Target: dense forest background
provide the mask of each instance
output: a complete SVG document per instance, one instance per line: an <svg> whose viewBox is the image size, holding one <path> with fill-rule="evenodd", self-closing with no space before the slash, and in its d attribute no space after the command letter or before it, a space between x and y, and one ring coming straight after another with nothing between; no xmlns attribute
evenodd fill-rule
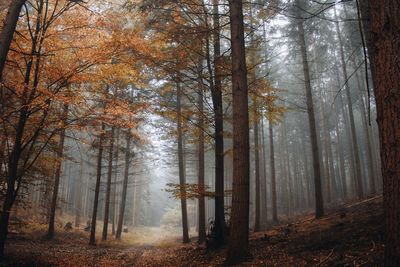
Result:
<svg viewBox="0 0 400 267"><path fill-rule="evenodd" d="M383 214L385 234L378 231L376 242L382 243L379 257L365 261L377 263L383 256L383 245L386 241L386 266L400 265L399 224L399 80L399 23L400 7L396 0L376 1L253 0L249 1L195 0L181 1L125 0L77 1L67 0L7 0L0 3L1 30L0 35L0 199L2 207L0 226L0 255L13 250L12 240L27 229L38 231L45 241L79 233L89 245L114 244L106 240L137 240L151 233L152 244L179 236L184 243L196 243L207 250L227 249L227 263L236 263L249 258L249 233L267 233L259 237L270 241L268 231L287 225L282 231L293 232L291 226L305 215L319 225L335 211L344 219L347 207L361 206L346 212L362 219L368 208L364 203L375 203L383 192ZM326 259L322 258L318 264L325 265L334 252L335 246ZM357 228L351 219L348 226Z"/></svg>

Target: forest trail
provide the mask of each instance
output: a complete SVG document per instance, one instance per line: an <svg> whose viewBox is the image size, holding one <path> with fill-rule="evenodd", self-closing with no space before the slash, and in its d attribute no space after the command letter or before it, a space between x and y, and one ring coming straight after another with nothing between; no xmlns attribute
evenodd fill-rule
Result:
<svg viewBox="0 0 400 267"><path fill-rule="evenodd" d="M382 197L378 196L356 203L349 204L341 208L330 210L324 218L315 221L312 215L305 215L288 224L282 224L264 232L253 233L250 237L250 246L252 257L240 266L378 266L382 264L383 254L383 242ZM224 264L225 249L214 251L208 251L197 246L194 239L191 244L184 245L180 243L179 229L174 230L159 228L145 227L124 235L121 242L114 241L100 242L94 247L87 245L87 232L59 232L55 240L48 241L39 236L45 235L41 231L33 232L26 231L18 234L13 234L6 249L8 257L6 263L0 264L0 266L219 266Z"/></svg>

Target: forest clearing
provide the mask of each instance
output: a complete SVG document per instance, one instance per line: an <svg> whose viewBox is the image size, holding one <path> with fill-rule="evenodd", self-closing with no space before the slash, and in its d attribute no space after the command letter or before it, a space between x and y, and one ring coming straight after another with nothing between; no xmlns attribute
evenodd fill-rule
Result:
<svg viewBox="0 0 400 267"><path fill-rule="evenodd" d="M400 267L400 0L5 0L0 1L0 266L363 266Z"/></svg>
<svg viewBox="0 0 400 267"><path fill-rule="evenodd" d="M383 259L383 251L382 196L377 196L363 201L349 204L338 210L329 210L327 216L322 220L316 221L312 214L300 216L291 222L276 226L270 230L250 234L250 258L237 266L380 266ZM75 229L71 232L64 232L60 228L57 238L51 241L45 239L45 228L34 230L30 228L11 234L9 256L5 262L5 266L220 266L224 265L225 257L225 250L208 251L194 242L185 245L181 243L179 231L167 233L168 229L158 228L145 228L135 229L133 233L128 233L122 242L111 241L103 242L94 247L88 245L86 241L88 237L84 231ZM159 240L160 234L166 236Z"/></svg>

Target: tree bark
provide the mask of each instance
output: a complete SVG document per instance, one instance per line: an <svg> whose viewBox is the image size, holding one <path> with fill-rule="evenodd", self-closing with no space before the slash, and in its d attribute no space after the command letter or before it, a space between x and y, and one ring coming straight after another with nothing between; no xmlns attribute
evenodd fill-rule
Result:
<svg viewBox="0 0 400 267"><path fill-rule="evenodd" d="M375 93L377 109L377 121L379 126L383 185L383 199L385 223L385 266L400 266L400 151L400 116L399 112L400 102L400 64L400 2L397 0L369 0L370 20L370 30L369 50L370 54L372 75L375 87Z"/></svg>
<svg viewBox="0 0 400 267"><path fill-rule="evenodd" d="M274 143L273 134L273 126L271 121L269 121L269 133L270 153L270 168L271 174L270 172L271 178L271 187L272 207L272 219L274 223L278 223L277 204L277 191L276 184L275 163Z"/></svg>
<svg viewBox="0 0 400 267"><path fill-rule="evenodd" d="M177 85L177 121L178 143L178 157L179 179L181 194L181 205L182 227L182 237L183 243L189 243L190 241L189 236L187 212L187 203L185 191L184 187L186 182L185 179L184 161L183 154L183 133L182 129L181 98L181 88L179 82Z"/></svg>
<svg viewBox="0 0 400 267"><path fill-rule="evenodd" d="M221 75L219 69L221 64L220 43L220 32L219 13L218 9L219 5L219 0L213 0L213 30L214 52L214 87L212 91L212 98L214 115L215 125L215 132L214 136L215 142L215 223L214 231L217 245L221 245L225 243L225 229L226 227L225 222L224 199L224 148L223 125L223 108Z"/></svg>
<svg viewBox="0 0 400 267"><path fill-rule="evenodd" d="M320 160L317 137L316 125L312 92L308 62L304 31L304 27L303 23L304 19L298 19L299 41L301 52L302 61L305 84L307 109L309 124L312 150L313 166L314 176L315 198L315 217L318 218L322 217L324 214L324 206L322 193Z"/></svg>
<svg viewBox="0 0 400 267"><path fill-rule="evenodd" d="M0 83L3 79L3 73L5 66L6 61L9 50L17 24L22 7L27 0L10 0L10 4L3 26L2 30L0 34Z"/></svg>
<svg viewBox="0 0 400 267"><path fill-rule="evenodd" d="M260 183L260 156L259 133L259 127L257 111L255 111L255 117L253 122L254 138L254 143L255 149L254 147L255 159L255 167L254 165L255 171L255 220L254 231L260 231L261 224L260 207L261 192Z"/></svg>
<svg viewBox="0 0 400 267"><path fill-rule="evenodd" d="M202 69L201 60L199 60L198 73L198 83L199 87L198 104L199 111L198 120L199 133L198 148L198 185L200 189L204 192L205 188L205 169L204 171L205 163L204 152L205 148L204 127L204 88L202 74ZM198 243L203 244L206 240L206 228L205 223L206 219L205 212L205 197L201 194L198 199Z"/></svg>
<svg viewBox="0 0 400 267"><path fill-rule="evenodd" d="M354 118L350 88L348 85L348 81L347 68L345 60L343 44L341 34L340 28L338 22L336 22L336 31L338 36L339 44L340 57L342 68L342 72L345 84L346 97L348 103L350 123L351 137L351 143L354 154L355 162L355 170L356 178L355 176L357 191L358 199L362 199L364 195L362 180L361 167L361 162L359 152L358 142L356 132ZM335 13L336 18L336 9L334 9Z"/></svg>
<svg viewBox="0 0 400 267"><path fill-rule="evenodd" d="M242 0L229 0L231 33L232 63L232 75L233 123L233 176L232 201L231 222L227 262L236 262L241 260L248 256L249 250L248 246L249 208L249 178L250 178L249 141L248 95L247 78L245 51L243 15Z"/></svg>
<svg viewBox="0 0 400 267"><path fill-rule="evenodd" d="M261 153L262 158L261 163L262 161L262 169L263 173L260 186L261 190L261 210L263 229L265 229L267 225L268 216L267 207L268 207L267 202L267 198L268 194L267 191L267 185L266 176L267 178L266 171L266 144L265 139L264 122L264 118L261 118L261 141L262 155Z"/></svg>
<svg viewBox="0 0 400 267"><path fill-rule="evenodd" d="M113 163L114 138L114 134L115 130L114 125L111 129L110 137L109 138L110 142L109 151L108 168L107 179L106 194L104 212L103 230L102 235L102 239L103 241L107 240L108 227L109 219L110 204L111 190L111 186Z"/></svg>
<svg viewBox="0 0 400 267"><path fill-rule="evenodd" d="M373 153L371 137L371 127L372 126L368 125L368 121L367 108L366 108L363 94L361 93L364 88L362 88L360 80L357 73L356 74L356 78L360 95L359 95L361 103L360 102L361 110L361 117L366 139L366 148L367 148L366 152L367 164L369 176L369 180L370 194L375 194L376 192L375 173L376 175L375 167L375 163L373 157Z"/></svg>
<svg viewBox="0 0 400 267"><path fill-rule="evenodd" d="M95 194L94 198L92 215L91 222L90 236L89 245L95 245L96 239L95 241L96 227L97 217L98 203L100 190L101 178L102 167L103 149L104 134L103 133L105 129L105 125L106 124L102 123L101 128L101 132L99 138L99 144L97 160L96 180L95 189Z"/></svg>
<svg viewBox="0 0 400 267"><path fill-rule="evenodd" d="M126 133L126 143L125 160L124 177L123 182L122 193L118 218L117 228L116 235L116 239L121 239L121 238L124 216L126 201L127 190L128 184L129 174L129 170L131 155L131 151L130 145L131 147L131 134L128 130Z"/></svg>
<svg viewBox="0 0 400 267"><path fill-rule="evenodd" d="M115 227L117 216L117 181L118 175L119 149L119 144L120 130L121 129L117 128L115 150L115 166L113 183L112 192L113 199L112 202L112 235L115 235L116 230Z"/></svg>
<svg viewBox="0 0 400 267"><path fill-rule="evenodd" d="M54 230L55 216L57 205L58 194L59 188L59 183L61 174L62 162L63 152L64 148L65 134L65 124L68 117L68 112L69 108L68 104L65 104L63 109L62 120L62 127L63 127L60 132L60 138L57 151L57 162L55 167L54 180L54 185L52 198L50 212L49 222L48 229L47 238L52 239L54 236Z"/></svg>
<svg viewBox="0 0 400 267"><path fill-rule="evenodd" d="M75 208L75 227L77 228L80 226L82 213L82 205L83 185L83 177L84 162L81 156L80 165L80 171L78 181L75 181L75 189L77 193L77 198Z"/></svg>

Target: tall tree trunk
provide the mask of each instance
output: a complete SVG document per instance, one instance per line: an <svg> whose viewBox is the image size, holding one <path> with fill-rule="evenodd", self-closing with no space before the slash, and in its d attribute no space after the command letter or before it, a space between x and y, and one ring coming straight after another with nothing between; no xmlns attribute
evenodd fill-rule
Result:
<svg viewBox="0 0 400 267"><path fill-rule="evenodd" d="M116 239L120 239L121 237L124 218L125 207L126 203L126 199L128 183L129 175L129 169L131 157L131 135L130 131L126 131L126 142L125 161L124 176L123 180L122 191L121 200L119 210L117 228L116 235Z"/></svg>
<svg viewBox="0 0 400 267"><path fill-rule="evenodd" d="M337 103L335 103L334 107L335 121L336 141L336 150L338 161L339 168L340 178L342 193L342 199L345 200L348 198L347 193L347 181L346 174L345 165L343 142L340 134L339 125L339 121Z"/></svg>
<svg viewBox="0 0 400 267"><path fill-rule="evenodd" d="M54 236L54 230L55 216L57 205L59 187L60 175L61 177L62 160L64 147L65 135L65 124L68 117L68 112L69 108L68 104L64 104L62 116L62 128L60 132L60 138L57 151L57 162L55 167L54 180L54 185L50 211L49 223L48 228L47 238L52 239Z"/></svg>
<svg viewBox="0 0 400 267"><path fill-rule="evenodd" d="M75 189L77 193L75 209L75 226L77 229L80 225L82 213L82 204L83 184L83 177L84 162L81 156L80 165L80 169L78 181L75 181Z"/></svg>
<svg viewBox="0 0 400 267"><path fill-rule="evenodd" d="M267 195L268 197L267 190L267 185L266 176L267 178L266 171L266 144L265 139L264 122L264 118L261 118L261 139L262 157L262 161L261 159L262 165L262 169L263 173L260 186L261 188L261 211L263 227L264 230L267 225L267 218L268 220L267 214L268 216L267 207L268 207L267 202Z"/></svg>
<svg viewBox="0 0 400 267"><path fill-rule="evenodd" d="M202 67L201 60L199 60L198 69L198 83L199 87L198 104L199 113L198 118L199 138L198 143L198 185L203 194L205 190L205 169L204 171L205 163L204 153L205 149L204 126L204 88L202 74ZM200 195L198 201L198 243L203 244L206 240L206 228L205 223L206 219L205 212L205 199L204 195Z"/></svg>
<svg viewBox="0 0 400 267"><path fill-rule="evenodd" d="M4 248L7 237L8 231L9 218L11 209L16 197L16 193L15 186L17 182L18 174L18 166L22 151L22 140L27 118L27 108L23 107L20 112L18 124L16 131L16 136L14 140L14 144L13 149L9 158L8 169L7 189L3 204L3 209L1 213L0 224L0 259L4 254Z"/></svg>
<svg viewBox="0 0 400 267"><path fill-rule="evenodd" d="M3 203L3 209L1 213L0 224L0 259L4 254L4 248L8 233L8 228L10 212L15 200L17 193L17 191L15 187L17 183L19 189L19 184L17 180L20 176L18 168L23 150L23 139L26 123L28 119L28 104L30 99L27 100L22 102L22 107L19 112L18 121L15 131L15 137L12 150L8 160L8 167L7 188ZM23 96L27 98L27 89L31 80L32 70L34 66L33 56L36 51L41 51L41 43L37 49L37 41L40 25L41 22L38 19L32 43L31 54L25 71ZM37 78L39 74L38 67L40 64L40 57L38 57L36 61L34 73L35 74L35 78L33 82L33 88L37 87L38 80ZM38 14L42 13L43 9L43 5L41 4L38 9ZM9 47L7 49L6 43L4 43L4 49L8 50L4 53L6 58ZM5 33L5 42L7 42L7 36ZM3 44L1 43L0 47L3 48ZM13 32L15 31L15 26ZM1 71L0 75L2 75Z"/></svg>
<svg viewBox="0 0 400 267"><path fill-rule="evenodd" d="M102 235L102 241L107 240L108 227L109 219L110 201L111 193L111 188L113 161L114 140L114 134L115 130L114 125L111 129L110 138L109 136L110 143L109 149L108 170L107 177L106 194L104 212L103 230Z"/></svg>
<svg viewBox="0 0 400 267"><path fill-rule="evenodd" d="M338 22L336 22L336 31L338 36L339 44L340 57L342 68L342 72L345 84L346 96L348 104L349 112L350 123L351 137L351 143L354 154L355 162L355 167L357 194L359 199L362 199L364 195L362 180L361 167L361 162L359 152L358 142L356 132L354 118L350 88L348 85L348 80L347 69L345 60L344 49L341 34L340 28ZM334 9L335 15L336 18L336 9Z"/></svg>
<svg viewBox="0 0 400 267"><path fill-rule="evenodd" d="M95 190L95 194L94 198L92 215L91 222L90 236L89 245L95 245L96 239L95 235L96 235L97 212L98 208L98 207L101 179L102 166L103 150L104 133L105 128L105 124L103 123L102 122L98 146L99 146L98 150L97 161L96 179Z"/></svg>
<svg viewBox="0 0 400 267"><path fill-rule="evenodd" d="M369 49L370 53L372 74L375 87L375 93L377 109L377 120L379 128L380 137L383 186L383 199L385 222L385 266L400 266L400 151L400 116L399 112L400 102L400 64L400 2L397 0L369 0L371 38L369 41Z"/></svg>
<svg viewBox="0 0 400 267"><path fill-rule="evenodd" d="M179 179L181 194L181 207L182 223L183 243L187 243L190 242L189 236L187 212L187 203L185 191L185 183L186 185L185 176L184 164L183 151L183 139L181 106L181 88L179 82L177 85L177 121L178 143L178 155L179 175Z"/></svg>
<svg viewBox="0 0 400 267"><path fill-rule="evenodd" d="M273 126L271 121L269 121L269 133L270 153L270 163L271 187L272 207L272 219L274 223L278 223L277 204L277 191L276 184L275 163L274 143L273 132Z"/></svg>
<svg viewBox="0 0 400 267"><path fill-rule="evenodd" d="M233 120L233 176L232 199L231 222L227 261L234 262L242 259L248 255L249 199L250 192L249 191L250 166L249 153L249 128L248 105L248 94L245 51L243 15L242 0L229 0L231 33L232 63L232 78Z"/></svg>
<svg viewBox="0 0 400 267"><path fill-rule="evenodd" d="M361 110L361 117L366 139L366 148L367 146L366 155L368 168L370 193L375 195L376 191L375 174L376 173L375 168L375 163L373 159L373 153L371 137L371 127L368 123L368 117L363 94L361 93L364 88L362 88L361 84L360 79L357 73L356 74L356 78L360 94L360 98L361 104L360 102Z"/></svg>
<svg viewBox="0 0 400 267"><path fill-rule="evenodd" d="M261 193L260 182L260 156L259 134L259 127L258 116L257 111L254 111L254 115L255 115L253 123L254 137L254 143L255 149L254 147L255 159L255 167L254 165L255 171L255 220L254 231L260 231L261 220L260 211L261 211L260 206ZM256 106L254 109L257 110ZM252 104L255 105L255 103Z"/></svg>
<svg viewBox="0 0 400 267"><path fill-rule="evenodd" d="M217 244L221 245L221 244L225 243L225 228L224 193L224 148L223 125L223 112L222 89L221 75L219 69L221 67L220 40L220 32L219 13L218 9L219 5L219 0L213 0L213 29L214 51L214 87L212 91L212 97L215 125L215 202L215 222L214 232Z"/></svg>
<svg viewBox="0 0 400 267"><path fill-rule="evenodd" d="M316 125L312 92L308 62L304 31L304 27L303 23L304 19L298 19L299 41L300 44L302 61L304 77L306 94L306 100L308 116L310 130L310 134L312 150L313 166L314 176L315 198L315 214L316 218L321 218L324 214L324 206L322 193L320 161L318 145L317 136Z"/></svg>
<svg viewBox="0 0 400 267"><path fill-rule="evenodd" d="M254 89L250 88L251 91L253 91L252 100L253 125L254 139L254 152L255 186L255 207L254 230L255 232L260 231L261 223L261 216L260 199L261 195L260 180L260 156L259 133L259 122L258 107L257 90L255 87ZM250 42L251 50L249 51L250 57L250 62L251 68L249 71L249 83L253 85L256 81L256 62L255 58L256 54L256 50L253 36L252 34L250 38ZM253 19L252 8L250 4L250 28L253 28Z"/></svg>
<svg viewBox="0 0 400 267"><path fill-rule="evenodd" d="M117 137L116 138L116 142L115 147L116 145L115 154L115 166L113 183L112 192L113 199L112 202L112 235L115 235L116 230L115 227L116 221L117 215L116 217L117 211L117 187L118 169L119 149L119 143L120 131L118 127L117 129L117 134L116 132Z"/></svg>
<svg viewBox="0 0 400 267"><path fill-rule="evenodd" d="M3 79L3 73L5 66L6 61L9 50L17 24L22 7L27 0L10 0L10 4L0 35L0 83Z"/></svg>

